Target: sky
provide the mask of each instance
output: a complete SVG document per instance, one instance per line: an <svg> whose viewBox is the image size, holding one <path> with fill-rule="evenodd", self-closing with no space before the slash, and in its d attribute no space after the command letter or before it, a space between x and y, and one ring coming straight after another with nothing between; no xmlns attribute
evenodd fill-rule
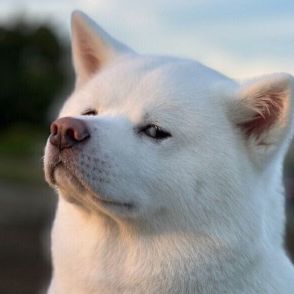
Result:
<svg viewBox="0 0 294 294"><path fill-rule="evenodd" d="M288 0L189 0L147 0L143 1L135 0L50 0L46 1L36 0L0 0L0 23L10 23L20 16L32 22L40 23L49 21L60 33L65 39L70 37L70 15L73 10L78 9L90 15L101 26L113 36L139 52L147 54L166 54L193 58L236 79L242 79L273 72L287 72L294 75L294 0Z"/></svg>

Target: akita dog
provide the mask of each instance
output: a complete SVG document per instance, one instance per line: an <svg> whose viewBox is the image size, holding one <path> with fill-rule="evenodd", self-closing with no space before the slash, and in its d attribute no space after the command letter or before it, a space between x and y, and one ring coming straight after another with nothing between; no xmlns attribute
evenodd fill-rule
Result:
<svg viewBox="0 0 294 294"><path fill-rule="evenodd" d="M193 60L161 56L142 56L113 38L81 12L74 12L72 18L72 45L74 66L76 74L76 87L52 125L45 152L45 178L59 193L58 205L52 233L53 276L49 290L49 294L132 293L169 293L294 294L294 268L285 252L283 243L285 218L282 179L283 161L293 133L293 77L283 73L271 74L240 83Z"/></svg>

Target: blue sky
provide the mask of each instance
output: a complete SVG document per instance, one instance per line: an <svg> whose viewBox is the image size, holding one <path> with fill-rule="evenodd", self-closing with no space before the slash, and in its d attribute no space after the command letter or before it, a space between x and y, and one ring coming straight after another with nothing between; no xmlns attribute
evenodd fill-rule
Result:
<svg viewBox="0 0 294 294"><path fill-rule="evenodd" d="M98 23L114 36L140 52L147 53L164 53L194 58L235 78L244 78L271 72L282 71L294 74L294 0L288 0L246 0L156 0L143 1L129 0L50 0L46 1L36 0L0 0L0 22L10 22L19 14L33 22L49 21L65 36L69 35L70 12L75 9L80 9L96 19Z"/></svg>

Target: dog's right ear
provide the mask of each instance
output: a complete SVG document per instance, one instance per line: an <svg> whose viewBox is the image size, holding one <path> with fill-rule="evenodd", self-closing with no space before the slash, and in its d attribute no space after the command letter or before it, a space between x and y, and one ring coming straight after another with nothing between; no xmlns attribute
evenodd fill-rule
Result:
<svg viewBox="0 0 294 294"><path fill-rule="evenodd" d="M91 78L92 75L103 67L110 63L115 59L123 54L128 54L133 52L132 50L113 38L108 34L91 19L87 15L80 11L74 11L72 14L72 51L74 67L76 75L76 85L81 85Z"/></svg>

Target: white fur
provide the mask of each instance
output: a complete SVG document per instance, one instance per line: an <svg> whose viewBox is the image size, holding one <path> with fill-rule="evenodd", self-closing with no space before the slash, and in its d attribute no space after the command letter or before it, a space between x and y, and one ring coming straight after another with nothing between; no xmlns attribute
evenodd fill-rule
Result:
<svg viewBox="0 0 294 294"><path fill-rule="evenodd" d="M292 135L292 120L293 78L285 74L275 74L257 79L242 85L194 61L174 58L138 55L112 38L79 11L73 15L73 51L77 82L75 90L60 112L60 117L69 116L85 120L92 136L87 142L64 155L63 160L83 186L76 185L63 170L55 170L56 188L60 196L52 233L53 277L49 294L132 293L175 293L294 294L294 269L283 248L285 214L282 181L282 163ZM139 132L140 127L155 122L173 136L158 142ZM48 141L45 153L45 172L48 180L48 172L55 150ZM106 204L92 199L102 198L113 201L133 204L134 208ZM264 116L266 121L258 120L245 132L244 123L253 121L259 115ZM98 116L80 116L88 107L99 112ZM275 112L271 107L279 102ZM93 64L97 66L93 72Z"/></svg>

